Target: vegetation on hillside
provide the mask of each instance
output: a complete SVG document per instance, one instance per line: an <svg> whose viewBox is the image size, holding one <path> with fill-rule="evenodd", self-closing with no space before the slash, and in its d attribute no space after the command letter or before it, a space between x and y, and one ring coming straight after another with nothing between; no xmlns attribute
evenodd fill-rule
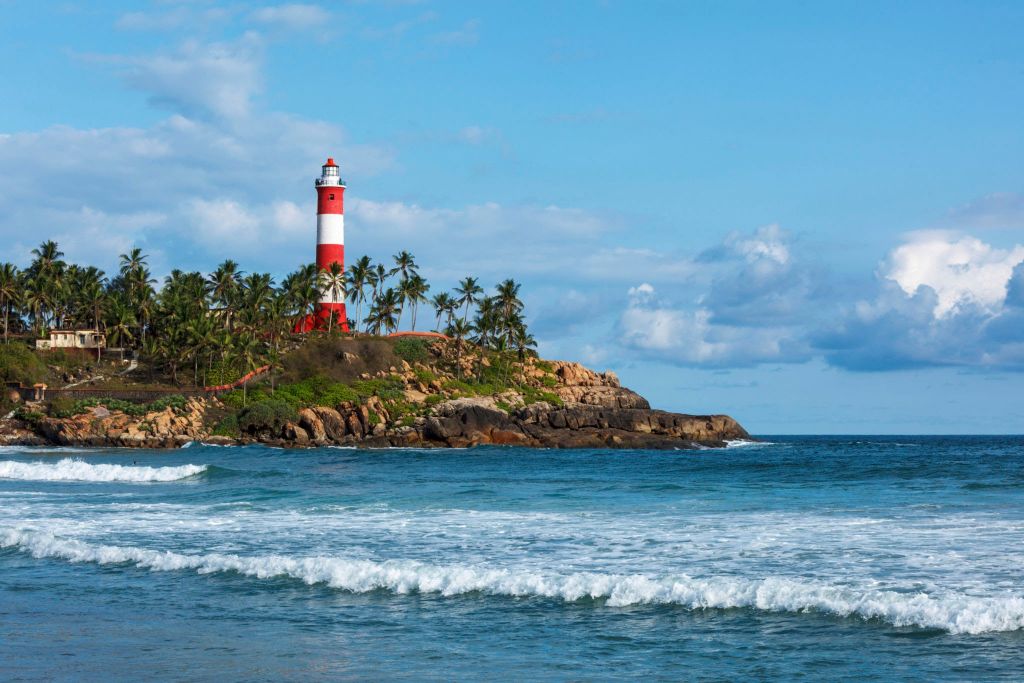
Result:
<svg viewBox="0 0 1024 683"><path fill-rule="evenodd" d="M394 256L391 266L361 256L345 272L336 267L318 272L313 264L305 265L276 283L269 273L244 273L234 261L226 260L210 274L174 270L159 284L151 275L146 256L138 247L120 256L119 272L109 276L97 267L67 263L56 242L46 241L33 250L33 261L23 271L9 263L0 263L0 315L5 343L14 335L43 337L49 329L94 327L107 334L108 346L132 349L176 384L214 385L231 381L249 371L267 364L279 366L283 352L297 350L290 330L312 313L321 295L328 294L351 301L349 327L356 335L380 335L398 331L405 323L415 332L423 306L431 305L435 328L456 340L459 378L463 379L461 359L465 352L482 358L489 351L525 358L536 345L524 322L520 285L509 278L487 295L475 277L465 277L452 292L441 292L428 299L430 285L419 273L414 257L405 250ZM35 354L13 351L14 346L0 354L0 374L9 381L30 381L42 372ZM424 349L412 340L394 345L393 353L413 363ZM325 334L337 335L340 321L330 320ZM474 380L482 380L483 362Z"/></svg>

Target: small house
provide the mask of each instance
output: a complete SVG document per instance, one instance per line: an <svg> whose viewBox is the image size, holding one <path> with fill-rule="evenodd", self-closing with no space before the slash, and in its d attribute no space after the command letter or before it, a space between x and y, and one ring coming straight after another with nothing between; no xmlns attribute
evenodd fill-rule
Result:
<svg viewBox="0 0 1024 683"><path fill-rule="evenodd" d="M95 329L84 329L80 330L50 330L48 339L36 339L36 350L71 349L82 350L94 353L98 356L100 352L106 345L106 339L104 334Z"/></svg>

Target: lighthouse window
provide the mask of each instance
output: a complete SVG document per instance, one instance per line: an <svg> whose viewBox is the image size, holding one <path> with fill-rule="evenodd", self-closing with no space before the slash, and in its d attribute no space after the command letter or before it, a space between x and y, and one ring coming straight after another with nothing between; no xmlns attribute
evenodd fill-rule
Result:
<svg viewBox="0 0 1024 683"><path fill-rule="evenodd" d="M329 197L330 200L335 200L335 196L334 194L330 194Z"/></svg>

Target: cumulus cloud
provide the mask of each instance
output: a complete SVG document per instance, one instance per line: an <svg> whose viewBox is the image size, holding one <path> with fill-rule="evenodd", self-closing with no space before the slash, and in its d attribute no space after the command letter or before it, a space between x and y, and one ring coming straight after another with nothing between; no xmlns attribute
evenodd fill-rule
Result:
<svg viewBox="0 0 1024 683"><path fill-rule="evenodd" d="M649 358L681 365L727 366L732 367L753 365L768 362L793 362L805 360L809 357L790 331L782 327L740 327L733 325L715 324L712 310L702 306L681 307L669 301L660 299L654 287L647 282L629 289L628 303L619 320L619 343L627 349L641 353Z"/></svg>
<svg viewBox="0 0 1024 683"><path fill-rule="evenodd" d="M729 366L747 366L763 363L803 362L811 356L805 337L805 326L813 317L822 294L814 282L811 269L794 255L794 237L775 225L767 225L749 233L733 232L718 245L699 254L688 263L686 286L677 286L662 292L648 280L628 289L626 305L618 323L618 341L626 349L655 359L680 365Z"/></svg>
<svg viewBox="0 0 1024 683"><path fill-rule="evenodd" d="M882 276L896 282L906 294L912 295L921 287L929 287L936 293L937 299L934 313L937 318L947 317L964 308L979 307L989 313L998 313L1006 297L1008 284L1014 267L1024 261L1024 246L1019 245L1010 250L1000 250L971 236L955 237L946 233L931 232L916 234L911 241L898 247L890 254Z"/></svg>
<svg viewBox="0 0 1024 683"><path fill-rule="evenodd" d="M879 288L873 299L857 301L837 320L814 331L814 344L832 364L854 370L884 370L909 367L942 366L1024 368L1024 307L1020 307L1019 294L1024 271L1024 245L1005 250L996 248L974 237L932 232L911 235L909 241L893 249L879 271Z"/></svg>

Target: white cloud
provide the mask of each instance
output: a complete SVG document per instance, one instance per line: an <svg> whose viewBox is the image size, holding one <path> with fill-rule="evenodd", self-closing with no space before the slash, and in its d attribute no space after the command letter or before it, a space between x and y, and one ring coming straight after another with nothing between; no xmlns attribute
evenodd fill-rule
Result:
<svg viewBox="0 0 1024 683"><path fill-rule="evenodd" d="M330 14L321 7L315 5L295 3L263 7L255 10L250 14L253 21L273 27L281 27L293 30L299 30L322 27L330 21Z"/></svg>
<svg viewBox="0 0 1024 683"><path fill-rule="evenodd" d="M232 14L231 10L225 8L213 7L202 9L185 5L180 5L166 11L137 11L125 13L115 23L115 27L122 30L147 31L171 31L179 29L207 29L212 25L220 23L230 18Z"/></svg>
<svg viewBox="0 0 1024 683"><path fill-rule="evenodd" d="M749 263L758 263L766 260L782 266L788 264L790 260L790 251L786 241L787 236L777 224L771 224L757 229L753 235L748 237L740 233L733 233L726 238L723 246L741 256Z"/></svg>
<svg viewBox="0 0 1024 683"><path fill-rule="evenodd" d="M1015 266L1024 261L1024 246L1018 245L1008 250L998 249L972 236L957 236L941 232L926 232L913 235L911 241L896 248L889 256L882 272L882 276L895 282L910 296L923 286L930 287L938 295L933 314L938 318L948 317L965 306L977 306L990 313L997 313L1005 300L1009 281Z"/></svg>
<svg viewBox="0 0 1024 683"><path fill-rule="evenodd" d="M161 54L140 56L116 55L85 55L83 59L96 63L113 65L119 69L124 80L129 86L149 94L152 104L191 116L202 116L228 121L245 118L250 112L253 98L262 90L262 40L256 33L247 33L235 42L205 43L194 40L185 41L177 50Z"/></svg>
<svg viewBox="0 0 1024 683"><path fill-rule="evenodd" d="M743 366L769 362L795 362L805 360L809 357L802 345L793 338L793 331L783 327L764 327L756 328L717 324L713 321L713 312L700 306L690 308L674 306L671 302L659 300L653 287L648 282L629 289L629 301L619 320L619 343L628 350L642 353L650 358L679 365Z"/></svg>

